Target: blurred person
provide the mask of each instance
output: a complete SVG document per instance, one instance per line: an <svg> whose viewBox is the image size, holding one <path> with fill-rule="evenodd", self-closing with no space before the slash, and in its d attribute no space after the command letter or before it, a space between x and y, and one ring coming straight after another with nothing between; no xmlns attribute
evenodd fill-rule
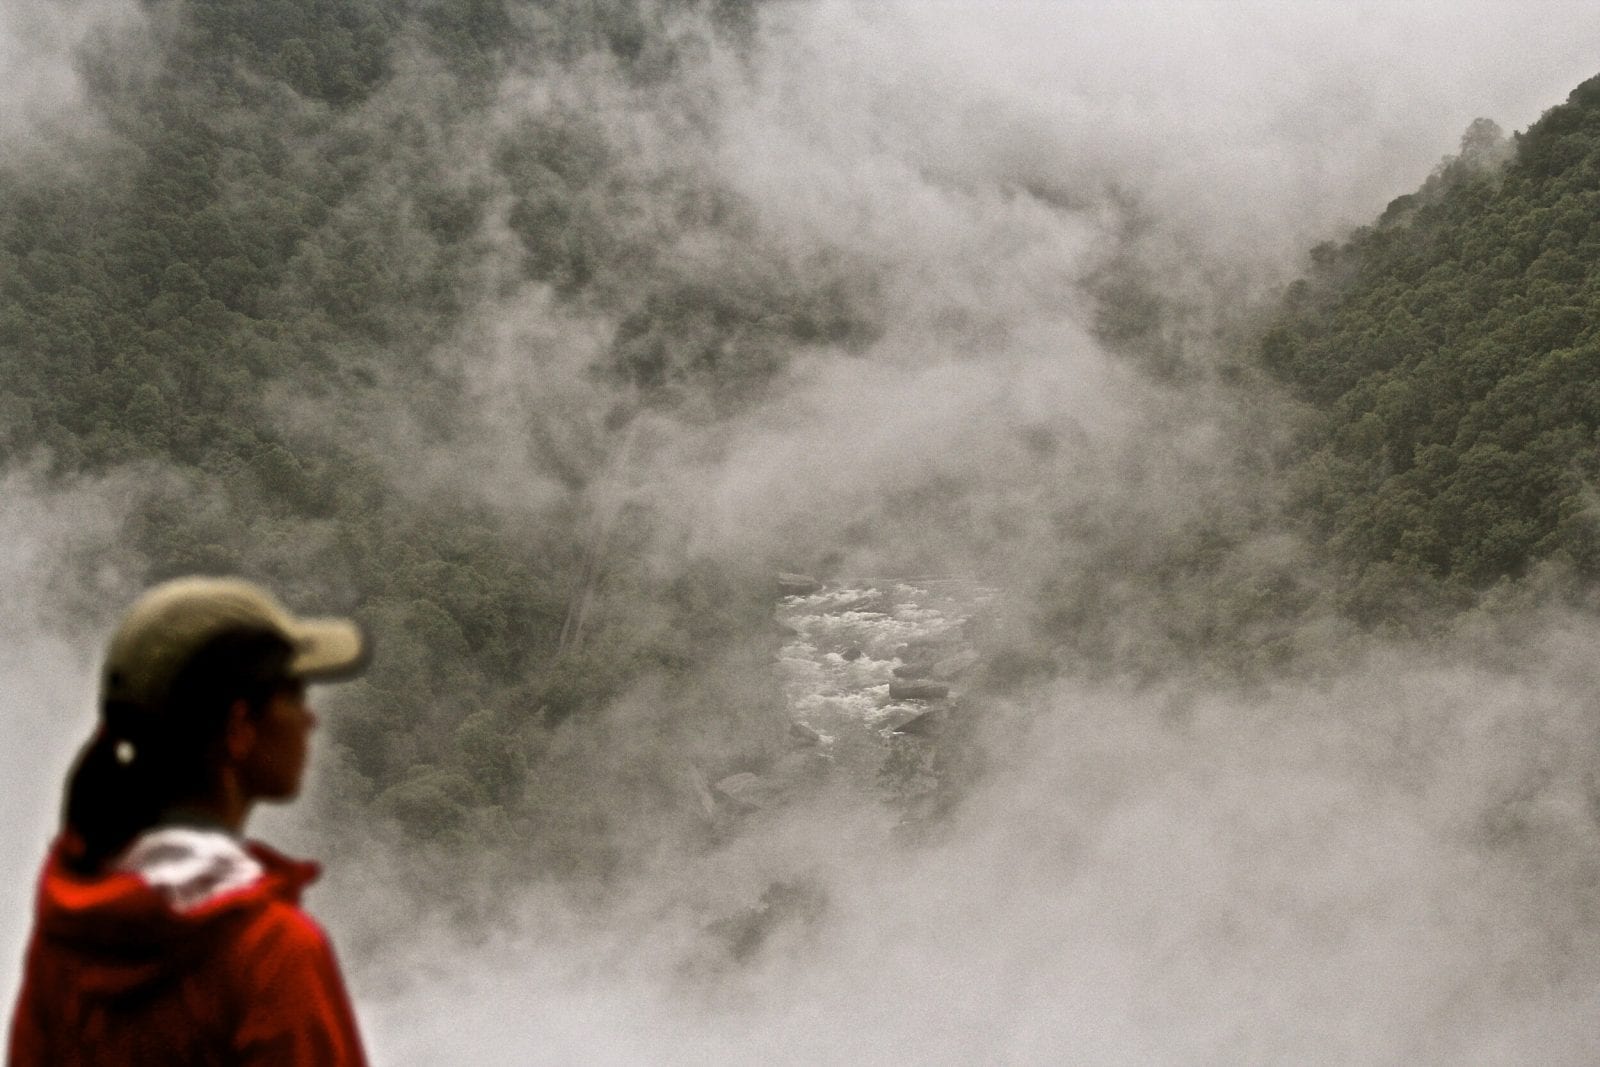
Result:
<svg viewBox="0 0 1600 1067"><path fill-rule="evenodd" d="M255 803L288 801L299 793L314 717L306 702L306 683L353 675L365 665L368 645L359 626L345 619L296 619L259 587L234 579L184 578L153 587L132 606L112 636L102 671L98 729L80 751L66 784L62 829L46 857L9 1043L10 1067L212 1064L359 1067L366 1061L335 955L322 929L298 906L301 892L319 870L242 836Z"/></svg>

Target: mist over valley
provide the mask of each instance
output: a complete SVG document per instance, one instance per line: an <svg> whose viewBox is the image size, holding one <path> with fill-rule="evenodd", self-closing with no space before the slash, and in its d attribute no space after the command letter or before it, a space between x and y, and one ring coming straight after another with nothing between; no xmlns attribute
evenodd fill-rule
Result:
<svg viewBox="0 0 1600 1067"><path fill-rule="evenodd" d="M1600 467L1600 85L1590 67L1600 16L1578 5L1072 4L460 0L81 3L0 9L0 159L0 470L8 807L1 992L13 999L36 863L56 826L61 775L94 721L96 657L118 612L150 582L187 572L246 574L302 610L360 617L378 650L362 680L321 690L313 784L297 805L262 814L259 837L327 862L310 904L339 947L375 1063L836 1063L1593 1062L1600 953L1600 717L1596 717Z"/></svg>

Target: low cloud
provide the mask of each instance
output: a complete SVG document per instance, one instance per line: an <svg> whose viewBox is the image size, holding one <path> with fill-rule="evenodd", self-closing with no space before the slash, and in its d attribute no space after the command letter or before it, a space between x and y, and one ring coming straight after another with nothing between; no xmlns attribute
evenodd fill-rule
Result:
<svg viewBox="0 0 1600 1067"><path fill-rule="evenodd" d="M0 96L8 102L0 119L0 145L14 161L53 143L73 140L103 132L86 107L80 49L86 42L135 37L144 19L137 5L123 0L66 0L44 4L12 3L0 5Z"/></svg>
<svg viewBox="0 0 1600 1067"><path fill-rule="evenodd" d="M460 942L439 925L422 955L378 953L375 969L410 976L365 1001L379 1050L400 1062L431 1062L468 1044L481 1062L722 1062L759 1048L775 1062L1175 1062L1291 1059L1314 1047L1344 1061L1589 1060L1594 836L1591 622L1547 616L1512 656L1470 638L1391 649L1354 638L1332 618L1302 631L1309 654L1290 676L1197 682L1205 667L1153 648L1135 678L1094 662L1027 696L991 706L976 739L990 767L934 843L909 847L869 801L842 818L835 797L758 818L720 850L670 859L604 891L605 908L576 906L558 889L527 888L504 924ZM843 556L853 574L930 564L1021 578L1048 566L1072 580L1139 586L1166 537L1224 503L1271 512L1273 487L1235 462L1282 413L1200 376L1153 383L1100 335L1105 272L1131 259L1167 314L1195 317L1188 355L1204 363L1231 355L1211 334L1290 277L1307 244L1365 220L1418 183L1477 114L1524 126L1589 72L1546 16L1485 7L1483 20L1373 8L1185 5L909 7L825 4L774 9L753 71L731 76L700 166L741 194L768 254L871 277L878 333L866 344L800 350L767 398L727 422L644 417L621 477L699 552L715 557ZM1188 597L1131 595L1105 605L1126 647L1214 608L1199 588ZM1269 570L1313 566L1303 545L1271 526L1254 532L1223 573L1246 585ZM709 237L698 249L711 280L739 277L744 250ZM758 912L771 926L752 955L729 954L727 921ZM1500 73L1508 53L1546 55L1535 80L1512 83ZM776 887L825 904L786 911L764 897ZM422 1018L442 1001L454 1006L449 1027Z"/></svg>
<svg viewBox="0 0 1600 1067"><path fill-rule="evenodd" d="M369 1007L381 1051L397 1062L431 1063L467 1045L478 1062L722 1063L759 1047L774 1063L1190 1062L1291 1060L1312 1047L1338 1062L1586 1062L1594 1057L1595 897L1600 831L1595 818L1598 728L1585 712L1596 681L1593 621L1548 617L1508 664L1472 646L1375 650L1319 684L1238 691L1062 681L1028 701L995 712L984 737L1001 767L963 806L935 844L909 848L861 809L842 819L825 805L757 819L743 841L627 888L602 916L536 890L489 943L429 942L404 969L412 981ZM716 921L752 908L768 884L807 885L824 907L777 916L754 954L735 960Z"/></svg>

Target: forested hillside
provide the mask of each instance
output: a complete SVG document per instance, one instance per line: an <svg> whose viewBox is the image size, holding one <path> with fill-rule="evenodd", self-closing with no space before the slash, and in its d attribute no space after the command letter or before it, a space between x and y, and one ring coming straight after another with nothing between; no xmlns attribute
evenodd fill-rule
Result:
<svg viewBox="0 0 1600 1067"><path fill-rule="evenodd" d="M1498 582L1520 579L1538 564L1590 580L1600 575L1600 520L1594 487L1600 474L1600 79L1593 79L1509 143L1484 119L1467 131L1459 156L1445 163L1420 191L1395 200L1379 220L1341 244L1316 248L1312 273L1289 290L1281 315L1260 343L1261 358L1315 413L1292 464L1296 507L1348 570L1343 607L1370 622L1401 609L1461 606Z"/></svg>
<svg viewBox="0 0 1600 1067"><path fill-rule="evenodd" d="M781 743L770 579L777 568L827 559L831 542L802 562L743 548L717 553L663 516L673 487L636 492L633 458L673 447L689 480L795 363L819 352L846 367L884 338L892 300L915 327L884 347L888 403L852 406L863 380L843 376L819 396L790 381L796 410L843 409L839 422L777 442L768 467L809 470L808 502L839 491L827 537L904 541L903 560L949 562L1001 575L1029 620L992 659L991 680L1020 684L1070 664L1151 673L1180 663L1232 676L1274 668L1316 642L1329 588L1347 618L1376 624L1403 608L1455 608L1543 560L1593 578L1600 569L1592 495L1600 420L1600 83L1590 82L1513 143L1477 124L1454 161L1344 245L1322 247L1259 343L1260 360L1305 403L1307 424L1290 459L1295 507L1347 572L1334 584L1283 533L1261 441L1228 438L1273 391L1242 397L1249 374L1216 385L1184 348L1217 344L1210 325L1178 328L1180 297L1161 291L1170 267L1139 244L1135 200L1089 182L1062 194L1001 152L990 188L933 150L866 160L882 188L855 205L869 239L842 223L794 238L732 186L718 126L753 45L755 2L482 0L195 2L143 3L135 30L89 38L77 55L83 123L0 163L0 464L51 484L133 472L119 556L76 561L97 623L148 581L185 572L238 572L268 581L294 606L357 612L376 634L377 668L340 693L326 783L338 800L422 840L592 870L639 835L605 833L699 800L684 780L758 767ZM881 466L851 485L849 449L828 450L831 426L873 427L912 414L864 438ZM874 213L909 188L916 207L871 229ZM924 272L924 228L956 249ZM1067 257L1064 231L1104 252Z"/></svg>
<svg viewBox="0 0 1600 1067"><path fill-rule="evenodd" d="M607 514L586 491L605 476L639 411L724 412L761 387L783 348L871 329L840 291L784 285L782 260L730 287L709 287L659 251L688 231L712 245L749 239L739 206L679 157L619 158L636 145L605 125L606 110L647 109L660 82L717 46L736 50L752 13L742 4L386 2L146 3L141 32L92 40L78 57L92 115L89 134L0 164L0 461L58 483L120 469L142 472L120 572L84 559L114 604L148 581L185 572L240 572L266 580L298 606L357 612L374 630L379 660L368 680L345 688L331 730L344 755L333 782L342 797L446 845L515 833L523 846L579 864L605 862L596 833L622 795L649 809L680 783L647 781L612 790L605 775L641 774L621 754L602 768L579 740L548 752L552 731L644 686L663 704L693 700L692 723L661 714L641 728L667 753L757 758L780 726L763 673L771 657L769 569L649 555L650 513ZM546 406L488 424L474 409L461 350L485 344L475 307L524 297L621 325L575 372L552 366ZM483 454L544 475L524 505L492 506L476 481ZM507 108L497 86L562 81L610 94L606 102L530 92L534 105ZM560 408L562 387L613 400L603 419ZM459 466L419 470L424 443L445 455L460 442ZM579 788L562 780L564 757L588 780ZM556 359L513 343L510 359Z"/></svg>

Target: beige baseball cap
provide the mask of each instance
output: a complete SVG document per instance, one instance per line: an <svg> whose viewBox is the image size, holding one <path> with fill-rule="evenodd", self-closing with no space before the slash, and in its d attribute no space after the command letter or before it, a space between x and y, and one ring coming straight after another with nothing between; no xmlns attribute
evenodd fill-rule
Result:
<svg viewBox="0 0 1600 1067"><path fill-rule="evenodd" d="M264 629L281 635L293 649L287 673L308 681L348 677L365 667L369 647L360 625L343 618L299 618L288 613L269 593L252 583L236 578L186 577L162 583L145 592L128 611L110 640L102 676L102 698L108 700L127 701L153 710L163 707L175 678L194 655L210 640L235 629Z"/></svg>

